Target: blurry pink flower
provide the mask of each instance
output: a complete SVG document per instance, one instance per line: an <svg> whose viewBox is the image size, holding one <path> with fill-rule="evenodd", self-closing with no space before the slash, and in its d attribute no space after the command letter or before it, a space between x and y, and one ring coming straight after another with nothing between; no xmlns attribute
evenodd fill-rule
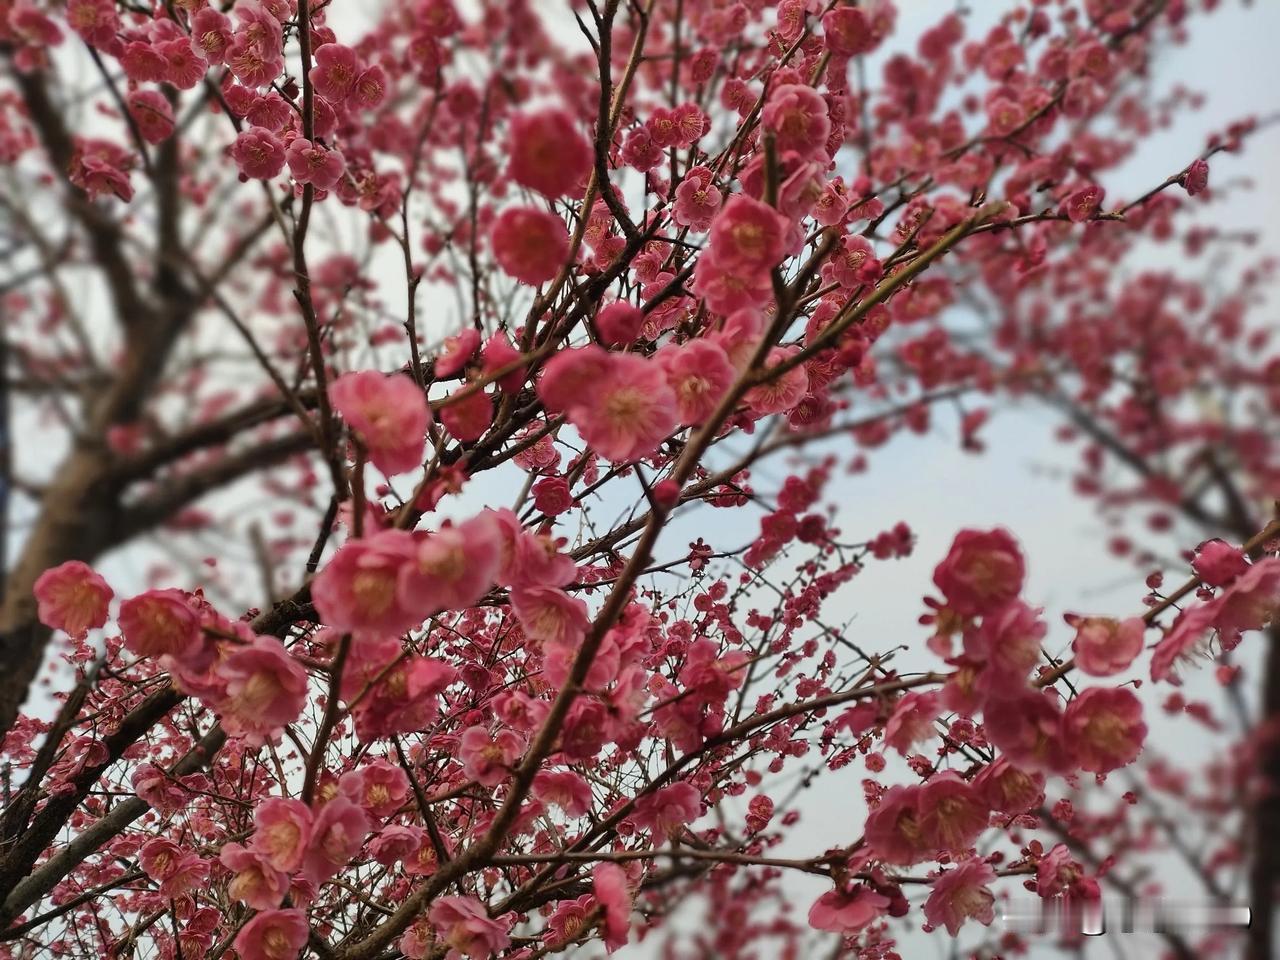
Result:
<svg viewBox="0 0 1280 960"><path fill-rule="evenodd" d="M986 665L979 683L989 691L1008 689L1022 684L1032 669L1041 660L1041 643L1047 632L1047 626L1040 617L1042 611L1016 599L995 610L987 612L979 626L964 632L964 649L967 657Z"/></svg>
<svg viewBox="0 0 1280 960"><path fill-rule="evenodd" d="M1080 767L1091 772L1106 773L1131 763L1141 751L1147 732L1140 700L1126 688L1091 688L1082 691L1067 706L1063 720L1065 734Z"/></svg>
<svg viewBox="0 0 1280 960"><path fill-rule="evenodd" d="M452 397L449 404L439 409L438 416L441 423L455 440L465 442L470 442L480 439L493 421L493 398L482 389L464 388Z"/></svg>
<svg viewBox="0 0 1280 960"><path fill-rule="evenodd" d="M538 585L515 587L511 592L511 605L526 635L537 642L576 650L590 624L587 605L583 600L570 596L558 588Z"/></svg>
<svg viewBox="0 0 1280 960"><path fill-rule="evenodd" d="M1065 772L1072 764L1070 745L1063 735L1060 709L1053 693L1025 688L1008 696L991 697L985 704L983 725L989 742L1001 751L1011 762L1028 771Z"/></svg>
<svg viewBox="0 0 1280 960"><path fill-rule="evenodd" d="M963 851L970 847L986 827L989 819L989 811L979 794L970 784L951 771L944 771L933 776L921 789L919 795L919 826L922 839L930 848L954 853Z"/></svg>
<svg viewBox="0 0 1280 960"><path fill-rule="evenodd" d="M303 856L302 877L318 885L330 879L346 867L359 851L370 830L370 822L364 810L340 793L321 808L314 821L310 841Z"/></svg>
<svg viewBox="0 0 1280 960"><path fill-rule="evenodd" d="M1009 815L1023 814L1042 798L1045 779L1041 773L1028 774L1010 763L1008 759L1001 757L982 769L972 781L973 787L990 809Z"/></svg>
<svg viewBox="0 0 1280 960"><path fill-rule="evenodd" d="M508 145L509 173L516 183L534 190L553 200L577 189L589 175L593 160L593 150L586 138L580 133L571 115L561 108L549 108L537 112L517 114L511 119Z"/></svg>
<svg viewBox="0 0 1280 960"><path fill-rule="evenodd" d="M1214 628L1218 610L1218 599L1184 610L1175 620L1162 639L1156 644L1151 663L1151 679L1157 682L1164 680L1177 684L1176 668L1203 647L1206 636Z"/></svg>
<svg viewBox="0 0 1280 960"><path fill-rule="evenodd" d="M856 933L886 913L891 901L865 884L857 884L847 891L836 889L823 894L812 906L808 915L809 925L815 929L836 933L846 936Z"/></svg>
<svg viewBox="0 0 1280 960"><path fill-rule="evenodd" d="M286 873L292 873L300 867L312 833L313 817L307 806L298 800L282 798L269 798L258 805L254 812L254 830L249 848L263 855L272 867Z"/></svg>
<svg viewBox="0 0 1280 960"><path fill-rule="evenodd" d="M474 357L481 344L481 332L472 326L456 334L445 339L439 354L434 362L433 374L436 380L448 379L461 372Z"/></svg>
<svg viewBox="0 0 1280 960"><path fill-rule="evenodd" d="M297 719L306 701L308 679L306 671L288 652L279 640L270 636L258 636L250 646L239 646L217 666L216 673L226 682L225 697L215 705L225 730L232 736L243 736L252 744L259 744L274 738L284 727Z"/></svg>
<svg viewBox="0 0 1280 960"><path fill-rule="evenodd" d="M1075 191L1064 200L1062 206L1069 220L1074 223L1079 223L1090 219L1098 212L1104 197L1104 190L1096 184L1089 184Z"/></svg>
<svg viewBox="0 0 1280 960"><path fill-rule="evenodd" d="M656 838L673 835L683 826L696 820L701 814L701 794L691 783L680 781L651 793L645 794L637 800L631 819L638 828L648 830Z"/></svg>
<svg viewBox="0 0 1280 960"><path fill-rule="evenodd" d="M630 926L632 899L626 872L619 864L603 862L596 865L592 872L593 892L595 899L604 912L603 928L602 932L607 951L611 953L627 943Z"/></svg>
<svg viewBox="0 0 1280 960"><path fill-rule="evenodd" d="M884 795L879 804L868 816L864 830L865 839L875 857L889 864L910 865L930 858L935 851L925 838L921 827L921 788L914 786L892 786Z"/></svg>
<svg viewBox="0 0 1280 960"><path fill-rule="evenodd" d="M806 158L814 154L826 157L826 144L831 132L827 103L819 93L811 87L801 84L784 84L773 88L761 116L763 129L774 134L778 151L781 155L792 151Z"/></svg>
<svg viewBox="0 0 1280 960"><path fill-rule="evenodd" d="M374 110L386 100L389 79L382 65L375 64L362 70L356 79L346 102L349 108L356 110Z"/></svg>
<svg viewBox="0 0 1280 960"><path fill-rule="evenodd" d="M760 417L790 411L803 401L810 391L809 377L804 365L800 364L779 375L774 373L768 381L751 388L745 395L745 402L753 414ZM775 347L768 353L767 367L775 367L792 357L799 347Z"/></svg>
<svg viewBox="0 0 1280 960"><path fill-rule="evenodd" d="M109 193L126 202L133 198L133 190L130 180L130 172L134 163L133 155L122 147L110 141L80 137L76 141L68 178L72 184L81 188L93 199Z"/></svg>
<svg viewBox="0 0 1280 960"><path fill-rule="evenodd" d="M982 860L972 858L945 872L933 881L931 892L923 907L926 920L933 927L944 926L953 938L968 918L989 926L994 921L994 894L986 887L996 879L995 871Z"/></svg>
<svg viewBox="0 0 1280 960"><path fill-rule="evenodd" d="M60 629L75 639L83 639L88 630L102 627L107 621L110 601L115 594L103 578L83 562L72 560L43 572L35 582L33 592L37 602L37 614L41 623L52 629Z"/></svg>
<svg viewBox="0 0 1280 960"><path fill-rule="evenodd" d="M491 232L491 241L495 258L503 271L517 280L532 286L538 286L554 278L567 261L570 250L569 236L563 220L551 213L534 207L514 207L506 210L495 219Z"/></svg>
<svg viewBox="0 0 1280 960"><path fill-rule="evenodd" d="M1249 568L1249 561L1241 550L1220 539L1211 539L1200 544L1191 565L1193 570L1205 584L1214 587L1226 587Z"/></svg>
<svg viewBox="0 0 1280 960"><path fill-rule="evenodd" d="M430 920L438 932L440 940L450 948L446 960L460 960L463 956L474 960L486 960L510 945L509 924L491 919L484 904L472 897L450 896L436 898L429 912Z"/></svg>
<svg viewBox="0 0 1280 960"><path fill-rule="evenodd" d="M592 808L593 798L590 786L584 778L570 770L558 771L542 770L535 775L532 790L534 797L543 803L557 806L567 815L573 817L583 816Z"/></svg>
<svg viewBox="0 0 1280 960"><path fill-rule="evenodd" d="M916 692L906 693L899 701L885 726L884 737L885 744L905 756L910 753L916 743L935 737L937 733L933 724L941 711L938 694L934 692Z"/></svg>
<svg viewBox="0 0 1280 960"><path fill-rule="evenodd" d="M870 52L878 42L876 34L865 10L854 6L841 6L827 12L822 19L825 46L833 54L840 57L851 57Z"/></svg>
<svg viewBox="0 0 1280 960"><path fill-rule="evenodd" d="M190 606L184 593L175 589L150 590L121 603L118 621L127 648L140 657L152 657L164 655L180 655L200 643L199 619Z"/></svg>
<svg viewBox="0 0 1280 960"><path fill-rule="evenodd" d="M127 99L129 113L145 141L151 144L161 143L171 135L174 129L174 118L172 106L162 93L154 89L139 89L130 93Z"/></svg>
<svg viewBox="0 0 1280 960"><path fill-rule="evenodd" d="M1021 590L1025 571L1023 560L1016 541L1006 530L997 529L989 531L963 530L958 533L946 557L934 571L934 582L943 593L950 608L963 616L985 614L1016 598Z"/></svg>
<svg viewBox="0 0 1280 960"><path fill-rule="evenodd" d="M329 386L329 396L335 409L358 435L368 452L370 462L389 477L416 469L422 465L426 431L431 422L431 414L423 392L412 379L402 374L386 376L374 369L344 374Z"/></svg>
<svg viewBox="0 0 1280 960"><path fill-rule="evenodd" d="M386 828L369 843L370 856L377 862L388 867L392 866L397 862L410 860L427 841L427 835L424 829L416 826L392 825Z"/></svg>
<svg viewBox="0 0 1280 960"><path fill-rule="evenodd" d="M309 930L305 912L299 908L261 911L256 915L241 929L234 942L234 947L241 960L295 960L308 940Z"/></svg>
<svg viewBox="0 0 1280 960"><path fill-rule="evenodd" d="M1205 191L1208 187L1209 171L1209 163L1203 159L1197 159L1190 164L1183 178L1183 185L1189 196L1195 196Z"/></svg>
<svg viewBox="0 0 1280 960"><path fill-rule="evenodd" d="M1084 673L1096 677L1112 676L1128 668L1142 651L1146 624L1140 617L1132 617L1121 621L1111 618L1089 617L1077 619L1075 623L1077 632L1072 645L1077 667Z"/></svg>
<svg viewBox="0 0 1280 960"><path fill-rule="evenodd" d="M1215 622L1227 645L1243 632L1260 629L1272 622L1280 608L1280 557L1269 556L1249 566L1218 598Z"/></svg>
<svg viewBox="0 0 1280 960"><path fill-rule="evenodd" d="M595 318L595 326L601 341L608 346L622 346L633 343L639 335L645 320L645 316L641 309L625 301L618 300L608 304L600 309Z"/></svg>

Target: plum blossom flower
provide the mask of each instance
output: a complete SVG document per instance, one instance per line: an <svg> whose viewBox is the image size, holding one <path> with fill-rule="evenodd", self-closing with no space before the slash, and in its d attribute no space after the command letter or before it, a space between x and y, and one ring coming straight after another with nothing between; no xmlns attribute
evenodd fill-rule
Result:
<svg viewBox="0 0 1280 960"><path fill-rule="evenodd" d="M162 896L172 899L184 896L204 882L208 875L209 865L207 861L167 839L156 837L144 844L138 854L139 864L148 877L157 882Z"/></svg>
<svg viewBox="0 0 1280 960"><path fill-rule="evenodd" d="M610 353L596 345L560 352L548 362L538 385L538 393L549 409L565 413L587 443L601 456L616 462L634 462L652 454L675 429L678 415L676 398L659 363L635 355Z"/></svg>
<svg viewBox="0 0 1280 960"><path fill-rule="evenodd" d="M295 908L285 909L265 910L257 914L241 929L234 942L235 949L241 960L295 960L307 942L309 931L305 911Z"/></svg>
<svg viewBox="0 0 1280 960"><path fill-rule="evenodd" d="M247 178L256 179L271 179L279 175L285 164L285 148L270 130L255 126L239 133L232 145L230 153L242 175Z"/></svg>
<svg viewBox="0 0 1280 960"><path fill-rule="evenodd" d="M1014 764L1027 770L1060 773L1068 770L1072 761L1069 744L1063 736L1061 711L1052 692L1023 688L1010 696L992 697L984 706L984 727L988 740Z"/></svg>
<svg viewBox="0 0 1280 960"><path fill-rule="evenodd" d="M317 95L335 104L343 102L351 93L362 69L355 49L339 43L326 43L315 50L313 57L314 63L308 76Z"/></svg>
<svg viewBox="0 0 1280 960"><path fill-rule="evenodd" d="M553 804L572 817L583 816L591 809L593 801L590 786L584 778L570 770L557 771L541 770L535 776L532 789L533 796L544 804Z"/></svg>
<svg viewBox="0 0 1280 960"><path fill-rule="evenodd" d="M398 601L408 610L412 610L419 621L441 610L460 610L471 606L492 587L497 577L502 554L502 536L496 519L491 512L485 512L455 525L448 526L415 539L409 553L408 562L400 565L396 587Z"/></svg>
<svg viewBox="0 0 1280 960"><path fill-rule="evenodd" d="M1084 673L1096 677L1112 676L1128 668L1142 651L1146 624L1139 616L1121 620L1099 617L1071 618L1077 630L1072 646L1077 667Z"/></svg>
<svg viewBox="0 0 1280 960"><path fill-rule="evenodd" d="M282 728L297 719L306 701L308 679L306 671L274 636L258 636L250 646L239 647L217 666L217 674L226 682L225 695L216 705L224 727L231 736L244 736L249 743L262 743L279 733Z"/></svg>
<svg viewBox="0 0 1280 960"><path fill-rule="evenodd" d="M110 601L115 594L103 578L85 563L73 560L65 562L42 573L35 582L33 589L37 602L37 614L41 623L52 629L60 629L75 639L83 639L89 630L102 627L107 621Z"/></svg>
<svg viewBox="0 0 1280 960"><path fill-rule="evenodd" d="M678 345L666 345L655 355L655 359L664 369L667 381L675 396L677 413L682 425L697 425L703 423L713 412L732 386L736 378L736 372L721 346L712 340L700 338Z"/></svg>
<svg viewBox="0 0 1280 960"><path fill-rule="evenodd" d="M381 635L399 634L419 623L429 614L402 603L399 592L402 573L414 562L418 547L413 536L405 531L383 530L365 538L345 542L315 578L312 585L312 599L325 624L339 630Z"/></svg>
<svg viewBox="0 0 1280 960"><path fill-rule="evenodd" d="M608 346L623 346L634 342L639 335L646 318L640 309L625 301L614 301L601 308L595 319L595 325L601 341Z"/></svg>
<svg viewBox="0 0 1280 960"><path fill-rule="evenodd" d="M631 819L638 828L649 830L655 837L672 835L681 827L696 820L701 814L701 795L693 785L683 780L644 795L637 800Z"/></svg>
<svg viewBox="0 0 1280 960"><path fill-rule="evenodd" d="M988 810L979 793L968 783L953 772L948 771L934 775L921 789L919 795L919 825L921 836L926 844L934 849L953 852L966 850L977 838L988 823Z"/></svg>
<svg viewBox="0 0 1280 960"><path fill-rule="evenodd" d="M706 253L721 270L739 274L754 275L766 274L783 259L789 224L772 206L742 194L736 194L727 201L717 214L711 228L709 245Z"/></svg>
<svg viewBox="0 0 1280 960"><path fill-rule="evenodd" d="M941 711L938 693L913 691L904 695L898 702L885 727L884 737L886 745L895 749L905 757L917 743L935 736L934 722Z"/></svg>
<svg viewBox="0 0 1280 960"><path fill-rule="evenodd" d="M232 842L224 845L219 854L220 863L235 874L227 887L229 896L256 910L268 910L278 908L289 888L289 875L273 867L262 852L249 849L238 843Z"/></svg>
<svg viewBox="0 0 1280 960"><path fill-rule="evenodd" d="M1045 779L1043 774L1026 772L1013 765L1007 758L1002 757L982 769L972 781L973 786L987 806L991 809L1007 815L1021 814L1035 805L1042 798Z"/></svg>
<svg viewBox="0 0 1280 960"><path fill-rule="evenodd" d="M1280 608L1280 557L1271 556L1254 563L1223 591L1217 602L1215 622L1224 639L1224 644L1229 644L1242 632L1260 629L1272 622Z"/></svg>
<svg viewBox="0 0 1280 960"><path fill-rule="evenodd" d="M503 271L517 280L532 286L538 286L554 278L568 259L570 248L569 236L563 220L551 213L534 207L514 207L506 210L495 220L491 232L491 241L495 258Z"/></svg>
<svg viewBox="0 0 1280 960"><path fill-rule="evenodd" d="M771 91L761 116L763 128L773 133L780 153L795 152L803 156L818 154L825 157L825 149L831 130L827 104L820 94L811 87L801 84L782 84Z"/></svg>
<svg viewBox="0 0 1280 960"><path fill-rule="evenodd" d="M515 587L511 592L512 607L526 635L537 642L573 650L580 644L590 623L586 602L557 588L539 585Z"/></svg>
<svg viewBox="0 0 1280 960"><path fill-rule="evenodd" d="M373 817L384 820L396 812L408 797L410 789L410 780L403 769L385 759L379 759L346 773L339 780L339 789L344 796L363 807Z"/></svg>
<svg viewBox="0 0 1280 960"><path fill-rule="evenodd" d="M68 178L72 184L81 188L93 199L110 193L126 203L133 198L133 190L130 180L130 172L135 162L131 153L113 142L99 139L82 138L77 140Z"/></svg>
<svg viewBox="0 0 1280 960"><path fill-rule="evenodd" d="M387 377L376 370L345 373L329 386L329 395L334 407L358 435L368 451L370 461L388 477L407 472L422 466L426 431L431 422L431 414L424 395L411 378L400 373Z"/></svg>
<svg viewBox="0 0 1280 960"><path fill-rule="evenodd" d="M921 829L920 787L898 785L889 788L881 799L879 804L868 816L864 831L868 846L877 858L891 864L909 865L928 858L933 852Z"/></svg>
<svg viewBox="0 0 1280 960"><path fill-rule="evenodd" d="M981 615L994 610L1017 597L1021 589L1026 569L1017 543L1007 531L996 529L989 531L962 530L958 533L946 557L934 571L934 582L942 592L950 608L963 616Z"/></svg>
<svg viewBox="0 0 1280 960"><path fill-rule="evenodd" d="M923 907L926 920L933 927L944 926L953 938L967 919L974 919L988 927L994 920L994 895L987 886L996 879L995 871L988 864L977 858L970 858L954 869L946 871L933 881L931 892Z"/></svg>
<svg viewBox="0 0 1280 960"><path fill-rule="evenodd" d="M847 889L835 889L824 894L811 906L808 916L808 922L814 929L837 933L847 936L856 933L885 914L889 909L891 901L865 884L857 884Z"/></svg>
<svg viewBox="0 0 1280 960"><path fill-rule="evenodd" d="M493 735L483 726L473 726L464 731L459 741L459 754L466 776L485 786L496 786L507 778L511 770L524 751L526 744L520 736L511 730L502 730Z"/></svg>
<svg viewBox="0 0 1280 960"><path fill-rule="evenodd" d="M450 948L446 960L460 960L463 956L473 960L486 960L510 945L509 924L490 918L485 905L473 897L461 896L437 897L429 912L430 922L434 925L442 942Z"/></svg>
<svg viewBox="0 0 1280 960"><path fill-rule="evenodd" d="M172 106L162 93L153 89L140 89L130 93L126 101L129 113L145 141L151 144L161 143L171 135L174 129L174 118Z"/></svg>
<svg viewBox="0 0 1280 960"><path fill-rule="evenodd" d="M619 864L603 862L596 865L592 872L593 893L596 901L604 910L603 933L607 951L611 953L627 943L630 926L632 899L626 872Z"/></svg>
<svg viewBox="0 0 1280 960"><path fill-rule="evenodd" d="M286 160L293 178L298 184L305 185L310 184L317 190L330 190L338 183L346 169L346 164L341 153L301 137L292 140L286 151Z"/></svg>
<svg viewBox="0 0 1280 960"><path fill-rule="evenodd" d="M127 648L140 657L152 657L164 655L180 655L200 642L199 620L182 591L176 589L148 590L121 603L118 621Z"/></svg>
<svg viewBox="0 0 1280 960"><path fill-rule="evenodd" d="M709 167L698 166L689 170L677 188L672 215L676 223L700 232L706 231L711 225L723 202L723 195L713 184L713 174Z"/></svg>
<svg viewBox="0 0 1280 960"><path fill-rule="evenodd" d="M1140 700L1129 690L1124 688L1090 688L1083 691L1069 703L1063 717L1063 727L1080 768L1099 773L1106 773L1131 763L1141 751L1147 732Z"/></svg>
<svg viewBox="0 0 1280 960"><path fill-rule="evenodd" d="M322 807L313 824L310 840L303 855L302 876L312 883L320 884L335 876L348 864L360 849L370 830L370 822L364 810L340 793Z"/></svg>
<svg viewBox="0 0 1280 960"><path fill-rule="evenodd" d="M589 175L593 161L592 147L578 129L571 115L565 109L549 108L539 111L518 114L511 119L508 146L508 171L516 183L536 191L553 200L574 191Z"/></svg>
<svg viewBox="0 0 1280 960"><path fill-rule="evenodd" d="M1208 188L1209 170L1209 163L1202 158L1198 158L1189 165L1181 181L1189 196L1193 197L1204 192Z"/></svg>
<svg viewBox="0 0 1280 960"><path fill-rule="evenodd" d="M1244 552L1220 539L1210 539L1200 544L1191 565L1193 570L1205 584L1214 587L1225 587L1235 580L1249 568L1249 562Z"/></svg>
<svg viewBox="0 0 1280 960"><path fill-rule="evenodd" d="M300 867L311 838L313 827L313 816L308 807L300 801L277 797L267 799L258 805L254 812L254 832L251 839L250 848L265 857L267 863L275 869L291 874Z"/></svg>

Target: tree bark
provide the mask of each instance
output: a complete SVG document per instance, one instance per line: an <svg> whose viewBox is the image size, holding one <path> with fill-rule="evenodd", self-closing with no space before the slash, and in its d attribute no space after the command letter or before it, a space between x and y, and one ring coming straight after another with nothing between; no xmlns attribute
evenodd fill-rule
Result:
<svg viewBox="0 0 1280 960"><path fill-rule="evenodd" d="M1252 861L1249 882L1251 917L1245 954L1246 960L1271 960L1275 955L1275 907L1280 869L1280 625L1272 625L1267 632L1268 646L1265 660L1260 720L1254 733L1257 765L1257 796L1252 819Z"/></svg>

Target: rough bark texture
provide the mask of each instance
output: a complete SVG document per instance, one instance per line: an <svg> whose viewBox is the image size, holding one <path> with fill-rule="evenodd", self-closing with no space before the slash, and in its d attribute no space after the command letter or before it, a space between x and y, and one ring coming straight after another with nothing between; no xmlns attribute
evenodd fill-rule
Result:
<svg viewBox="0 0 1280 960"><path fill-rule="evenodd" d="M1253 815L1251 872L1249 901L1252 914L1245 955L1248 960L1271 960L1275 955L1275 906L1280 868L1280 626L1273 625L1267 632L1268 644L1264 672L1260 721L1256 730L1258 795Z"/></svg>

